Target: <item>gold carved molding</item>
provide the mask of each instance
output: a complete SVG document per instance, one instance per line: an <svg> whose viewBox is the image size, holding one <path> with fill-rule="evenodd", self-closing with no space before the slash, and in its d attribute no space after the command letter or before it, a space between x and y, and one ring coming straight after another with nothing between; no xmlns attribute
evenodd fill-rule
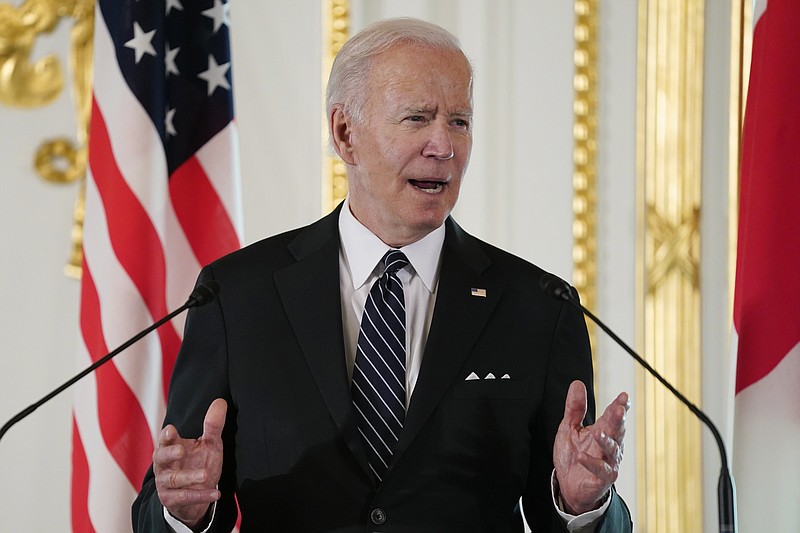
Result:
<svg viewBox="0 0 800 533"><path fill-rule="evenodd" d="M638 46L637 116L637 335L639 346L649 362L693 402L699 404L701 393L700 295L699 286L701 175L702 147L704 0L639 0ZM655 380L641 371L637 380L638 518L639 529L648 533L703 531L702 451L701 426L689 411Z"/></svg>
<svg viewBox="0 0 800 533"><path fill-rule="evenodd" d="M73 19L69 60L73 77L74 99L76 110L76 144L66 137L44 141L34 155L34 167L42 178L51 183L69 183L80 181L80 194L75 204L71 254L65 269L68 275L79 277L82 257L83 191L87 157L88 126L91 107L92 49L94 4L93 0L27 0L18 7L0 3L0 102L6 105L27 108L44 106L59 96L65 84L61 66L55 56L49 55L37 60L31 58L32 49L39 35L52 32L63 18Z"/></svg>
<svg viewBox="0 0 800 533"><path fill-rule="evenodd" d="M322 0L323 14L323 65L322 80L323 94L334 58L343 45L349 38L350 26L350 13L349 0ZM323 163L322 190L322 208L323 214L328 213L346 197L348 185L345 164L333 152L329 147L327 117L324 116L322 129ZM327 114L323 95L323 115Z"/></svg>
<svg viewBox="0 0 800 533"><path fill-rule="evenodd" d="M728 316L733 316L733 301L735 281L738 229L739 179L741 160L741 141L751 62L753 29L753 8L751 0L731 0L732 9L731 18L731 55L730 70L731 74L729 120L729 153L728 166L729 170L728 211L729 215L728 242L729 257L728 266Z"/></svg>
<svg viewBox="0 0 800 533"><path fill-rule="evenodd" d="M574 88L573 163L573 250L573 283L580 293L585 306L590 309L597 309L597 291L596 287L597 269L597 216L596 212L597 196L597 96L598 0L576 0L574 6L576 16L574 32L575 43L573 84ZM596 347L594 322L588 322L591 345Z"/></svg>

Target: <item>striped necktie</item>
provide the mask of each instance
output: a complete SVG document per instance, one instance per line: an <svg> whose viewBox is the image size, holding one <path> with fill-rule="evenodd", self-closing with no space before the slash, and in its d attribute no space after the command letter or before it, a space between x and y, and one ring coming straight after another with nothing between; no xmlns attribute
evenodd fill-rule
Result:
<svg viewBox="0 0 800 533"><path fill-rule="evenodd" d="M387 469L404 422L406 391L405 381L406 369L406 347L405 306L402 281L397 277L397 271L407 265L408 261L404 254L398 250L390 250L383 256L384 274L373 283L366 301L358 338L351 390L356 413L358 426L370 465L379 483Z"/></svg>

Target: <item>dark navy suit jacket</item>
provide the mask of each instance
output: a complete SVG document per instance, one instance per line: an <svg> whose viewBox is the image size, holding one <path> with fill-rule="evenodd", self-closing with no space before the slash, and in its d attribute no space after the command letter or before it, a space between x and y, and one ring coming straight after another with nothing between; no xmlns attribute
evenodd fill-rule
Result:
<svg viewBox="0 0 800 533"><path fill-rule="evenodd" d="M554 437L563 412L566 390L573 379L581 379L589 388L589 422L594 411L591 358L584 319L575 309L546 295L538 286L542 269L466 234L452 219L448 219L434 313L419 375L392 463L379 487L372 478L354 418L345 360L339 284L338 210L310 226L266 239L218 260L203 270L199 280L216 279L222 288L216 302L190 311L181 351L173 374L165 423L174 424L183 437L200 436L205 412L214 398L226 398L229 407L224 434L224 468L213 531L230 531L236 516L235 492L242 514L242 532L518 533L524 531L518 502L522 496L525 515L534 532L566 532L552 505L550 486ZM134 530L141 532L167 532L150 469L133 510ZM614 492L600 532L631 531L630 517L623 501ZM485 297L472 295L472 288L485 289ZM473 372L482 379L466 380Z"/></svg>

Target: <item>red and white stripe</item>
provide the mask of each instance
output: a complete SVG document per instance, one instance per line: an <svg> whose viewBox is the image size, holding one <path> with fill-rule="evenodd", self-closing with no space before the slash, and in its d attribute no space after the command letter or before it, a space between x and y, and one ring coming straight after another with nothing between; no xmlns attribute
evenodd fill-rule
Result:
<svg viewBox="0 0 800 533"><path fill-rule="evenodd" d="M84 256L80 319L81 345L77 365L83 368L186 301L201 266L241 246L242 230L236 123L232 122L167 179L167 166L160 138L149 117L127 85L116 62L113 45L102 16L95 17L95 80L91 122L83 244ZM74 532L116 533L130 530L130 508L151 460L154 440L163 422L168 382L181 339L184 318L180 317L160 328L81 382L75 392L73 445L72 526Z"/></svg>
<svg viewBox="0 0 800 533"><path fill-rule="evenodd" d="M768 0L756 4L751 73L744 127L736 285L734 309L734 349L738 360L737 365L733 457L733 469L736 483L740 531L796 531L800 522L800 351L800 148L800 107L797 102L800 79L800 4L795 0Z"/></svg>

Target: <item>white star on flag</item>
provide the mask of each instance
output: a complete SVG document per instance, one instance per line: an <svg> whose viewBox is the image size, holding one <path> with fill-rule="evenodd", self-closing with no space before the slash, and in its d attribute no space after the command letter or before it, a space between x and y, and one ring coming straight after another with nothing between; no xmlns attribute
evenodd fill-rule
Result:
<svg viewBox="0 0 800 533"><path fill-rule="evenodd" d="M208 83L208 95L210 96L218 86L228 90L231 88L225 76L230 68L230 62L218 65L212 54L208 56L208 70L201 72L198 76Z"/></svg>
<svg viewBox="0 0 800 533"><path fill-rule="evenodd" d="M166 133L171 136L177 136L177 131L174 126L173 121L176 110L176 108L168 109L165 118L165 125Z"/></svg>
<svg viewBox="0 0 800 533"><path fill-rule="evenodd" d="M124 46L135 50L135 62L137 65L145 53L156 56L156 52L152 45L152 40L157 30L155 30L145 33L137 22L134 22L134 38L126 42Z"/></svg>
<svg viewBox="0 0 800 533"><path fill-rule="evenodd" d="M166 73L169 74L179 75L180 73L176 65L175 60L180 48L180 46L172 50L167 42L166 46L165 61Z"/></svg>
<svg viewBox="0 0 800 533"><path fill-rule="evenodd" d="M229 5L219 0L214 0L214 6L202 12L203 15L214 20L214 32L216 33L223 24L230 26L230 16Z"/></svg>
<svg viewBox="0 0 800 533"><path fill-rule="evenodd" d="M183 7L181 3L180 4L181 0L167 0L166 3L166 14L169 15L172 8L179 10L183 11Z"/></svg>

